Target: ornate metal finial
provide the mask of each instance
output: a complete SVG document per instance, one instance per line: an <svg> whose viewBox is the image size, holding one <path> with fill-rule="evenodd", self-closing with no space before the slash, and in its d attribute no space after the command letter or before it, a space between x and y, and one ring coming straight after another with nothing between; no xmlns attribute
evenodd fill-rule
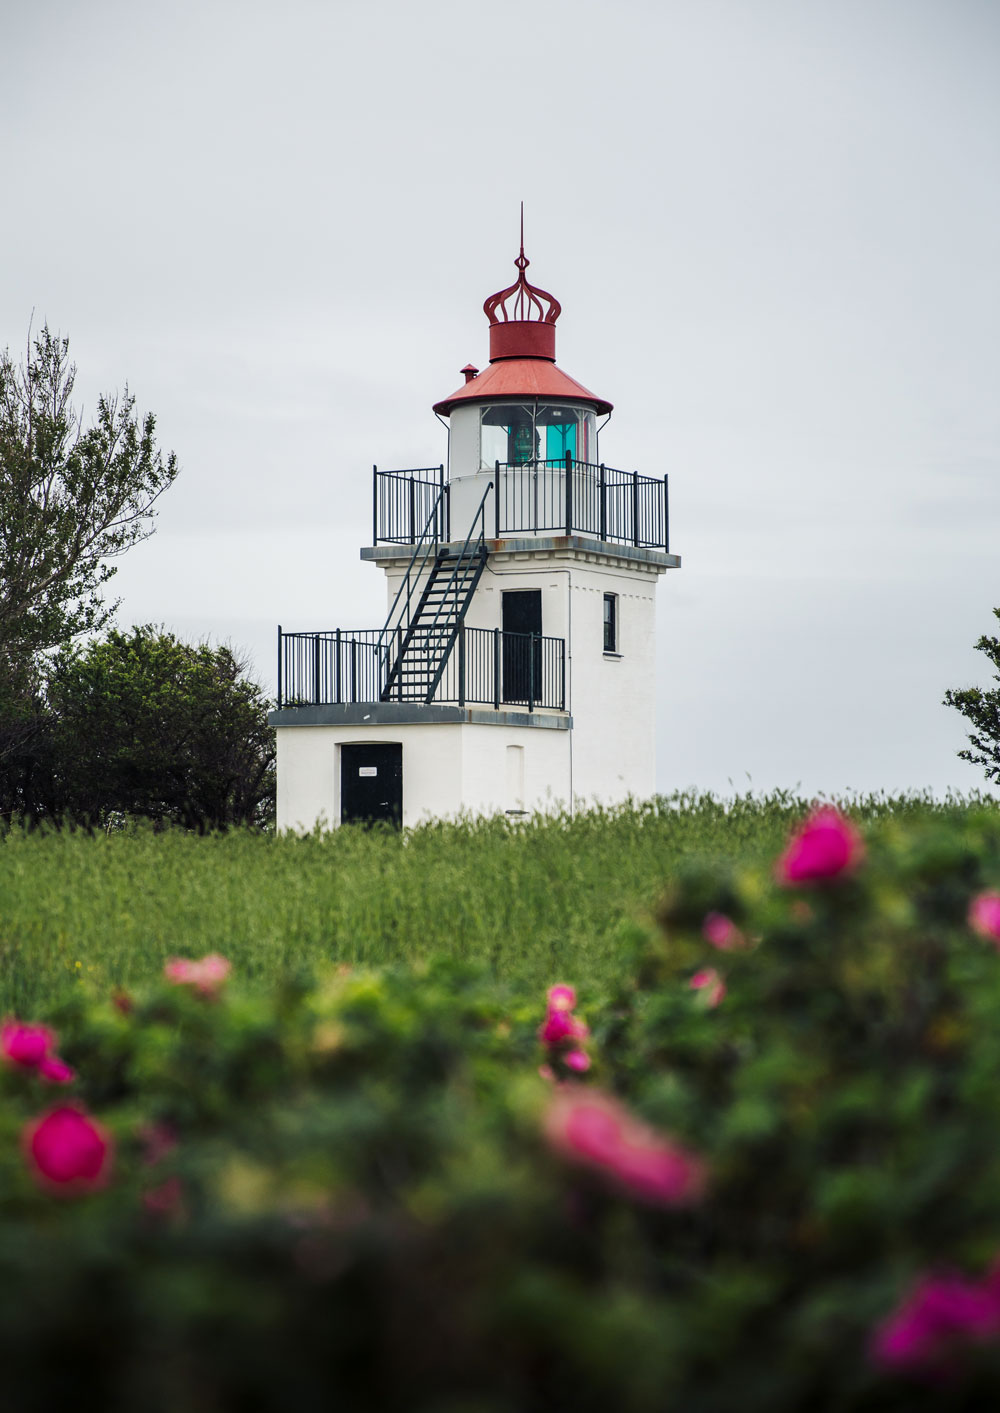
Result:
<svg viewBox="0 0 1000 1413"><path fill-rule="evenodd" d="M515 261L515 265L519 272L518 278L514 284L490 296L484 303L483 307L491 326L514 321L528 321L554 325L561 311L561 304L549 293L527 282L525 272L530 262L524 252L524 210L521 202L521 225L519 254ZM543 300L548 302L547 309L543 307ZM513 301L508 308L508 300Z"/></svg>

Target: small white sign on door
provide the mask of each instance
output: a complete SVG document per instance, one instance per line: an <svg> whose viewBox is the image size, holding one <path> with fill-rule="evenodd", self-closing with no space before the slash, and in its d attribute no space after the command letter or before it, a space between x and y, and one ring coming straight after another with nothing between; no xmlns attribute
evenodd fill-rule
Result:
<svg viewBox="0 0 1000 1413"><path fill-rule="evenodd" d="M377 766L361 766L358 771L359 777L367 777L365 778L377 777L378 771Z"/></svg>

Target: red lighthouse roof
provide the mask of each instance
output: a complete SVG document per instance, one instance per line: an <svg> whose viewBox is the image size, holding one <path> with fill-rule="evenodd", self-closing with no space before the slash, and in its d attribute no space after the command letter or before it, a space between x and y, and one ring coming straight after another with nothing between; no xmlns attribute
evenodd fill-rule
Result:
<svg viewBox="0 0 1000 1413"><path fill-rule="evenodd" d="M611 412L612 404L596 395L555 365L555 324L562 308L553 295L528 283L525 272L529 262L524 253L523 241L515 264L519 272L516 282L486 299L483 307L490 324L490 365L482 374L475 374L470 365L461 371L466 375L466 383L449 397L433 406L436 413L447 415L457 406L467 403L518 398L534 399L538 398L589 403L600 416Z"/></svg>

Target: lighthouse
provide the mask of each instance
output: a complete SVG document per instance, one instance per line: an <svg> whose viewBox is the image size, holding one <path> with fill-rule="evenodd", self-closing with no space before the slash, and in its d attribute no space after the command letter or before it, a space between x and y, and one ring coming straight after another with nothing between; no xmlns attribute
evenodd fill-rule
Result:
<svg viewBox="0 0 1000 1413"><path fill-rule="evenodd" d="M658 578L681 562L669 549L668 478L615 469L601 459L600 436L613 407L556 364L557 298L529 282L522 235L514 282L486 299L483 308L489 323L489 362L483 370L467 363L461 385L432 408L448 425L447 460L437 467L373 471L372 542L360 555L386 574L387 614L382 627L278 631L277 768L278 828L300 830L365 820L410 826L434 818L501 813L511 816L647 798L655 791L655 603Z"/></svg>

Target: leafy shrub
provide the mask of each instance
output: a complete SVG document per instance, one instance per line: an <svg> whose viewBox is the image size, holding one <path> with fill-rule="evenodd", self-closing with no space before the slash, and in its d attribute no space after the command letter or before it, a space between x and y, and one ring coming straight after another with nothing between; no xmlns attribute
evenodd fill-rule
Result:
<svg viewBox="0 0 1000 1413"><path fill-rule="evenodd" d="M653 923L623 922L618 942L631 962L602 994L577 977L548 997L503 986L485 971L453 961L285 978L269 996L243 988L218 959L171 967L172 981L102 998L79 991L45 1018L45 1034L9 1031L0 1081L0 1339L6 1407L176 1410L411 1409L426 1413L520 1413L524 1410L905 1410L988 1407L1000 1383L1000 1299L993 1270L1000 1244L1000 903L1000 826L985 808L963 822L885 818L859 837L829 813L805 826L771 870L682 861ZM590 1063L559 1082L577 1049ZM62 1114L37 1141L40 1120Z"/></svg>

